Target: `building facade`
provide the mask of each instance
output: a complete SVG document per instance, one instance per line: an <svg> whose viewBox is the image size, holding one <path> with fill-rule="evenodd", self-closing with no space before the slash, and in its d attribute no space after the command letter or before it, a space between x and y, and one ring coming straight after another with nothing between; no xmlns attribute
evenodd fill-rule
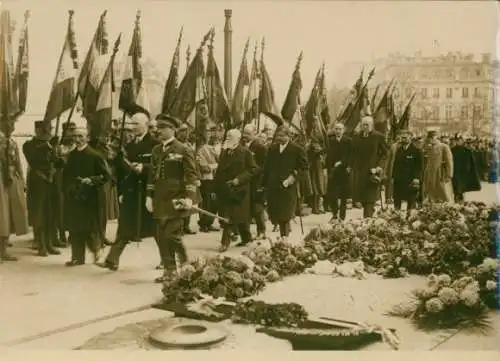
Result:
<svg viewBox="0 0 500 361"><path fill-rule="evenodd" d="M490 135L494 129L494 121L499 113L500 75L500 69L498 61L494 60L490 54L483 54L480 60L476 60L472 54L452 53L429 57L425 57L418 53L411 57L398 54L391 54L388 58L379 60L375 63L376 73L369 85L372 92L379 83L380 87L377 98L379 99L392 79L396 81L393 95L396 104L396 112L400 115L414 92L416 94L411 109L411 128L419 133L428 127L438 127L442 133L450 133L463 132L471 135L484 136Z"/></svg>

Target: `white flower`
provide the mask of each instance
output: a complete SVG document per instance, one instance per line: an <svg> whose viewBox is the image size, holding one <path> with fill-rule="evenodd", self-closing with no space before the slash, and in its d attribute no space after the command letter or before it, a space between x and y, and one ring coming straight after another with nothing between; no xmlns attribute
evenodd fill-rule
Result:
<svg viewBox="0 0 500 361"><path fill-rule="evenodd" d="M411 225L413 229L417 230L421 228L422 224L422 222L418 220L417 220L415 221L411 224Z"/></svg>
<svg viewBox="0 0 500 361"><path fill-rule="evenodd" d="M457 292L453 289L449 287L443 287L438 293L438 297L443 304L446 305L452 305L457 303L458 302L459 296Z"/></svg>
<svg viewBox="0 0 500 361"><path fill-rule="evenodd" d="M468 307L472 307L478 303L479 299L479 294L469 289L465 289L460 293L459 297L462 302Z"/></svg>
<svg viewBox="0 0 500 361"><path fill-rule="evenodd" d="M486 283L486 289L490 291L492 291L496 289L497 285L495 281L488 280Z"/></svg>
<svg viewBox="0 0 500 361"><path fill-rule="evenodd" d="M427 311L433 313L437 313L443 310L444 306L443 304L438 298L434 297L426 301L425 306Z"/></svg>
<svg viewBox="0 0 500 361"><path fill-rule="evenodd" d="M451 277L449 275L445 274L442 274L437 277L438 284L439 283L441 285L447 286L451 284Z"/></svg>

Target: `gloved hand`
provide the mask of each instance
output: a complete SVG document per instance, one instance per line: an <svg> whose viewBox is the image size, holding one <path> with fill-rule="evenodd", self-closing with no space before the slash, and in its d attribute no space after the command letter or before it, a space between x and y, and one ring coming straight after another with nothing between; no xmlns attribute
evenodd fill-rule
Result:
<svg viewBox="0 0 500 361"><path fill-rule="evenodd" d="M289 175L282 183L284 188L286 188L294 184L295 182L295 177L293 175Z"/></svg>
<svg viewBox="0 0 500 361"><path fill-rule="evenodd" d="M146 208L148 211L148 212L152 213L153 211L153 201L152 197L148 196L147 198L146 196Z"/></svg>

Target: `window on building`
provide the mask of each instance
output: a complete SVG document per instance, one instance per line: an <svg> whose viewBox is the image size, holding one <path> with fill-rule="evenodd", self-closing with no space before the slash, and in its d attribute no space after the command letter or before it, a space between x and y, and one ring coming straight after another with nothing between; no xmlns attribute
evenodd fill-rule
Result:
<svg viewBox="0 0 500 361"><path fill-rule="evenodd" d="M434 88L433 87L432 96L434 99L438 99L439 97L439 88Z"/></svg>
<svg viewBox="0 0 500 361"><path fill-rule="evenodd" d="M468 105L463 105L461 108L460 119L463 120L467 120L469 116L469 109Z"/></svg>
<svg viewBox="0 0 500 361"><path fill-rule="evenodd" d="M453 96L453 89L451 88L447 88L446 91L446 98L452 98Z"/></svg>
<svg viewBox="0 0 500 361"><path fill-rule="evenodd" d="M474 90L474 97L481 97L481 89L479 87L475 87Z"/></svg>
<svg viewBox="0 0 500 361"><path fill-rule="evenodd" d="M480 68L476 68L475 71L475 75L479 77L480 75L481 77L481 73L482 73Z"/></svg>
<svg viewBox="0 0 500 361"><path fill-rule="evenodd" d="M483 110L481 105L475 104L473 110L473 119L476 120L482 119L483 113L482 115L482 110Z"/></svg>
<svg viewBox="0 0 500 361"><path fill-rule="evenodd" d="M423 99L427 98L427 88L421 88L420 93L422 98L425 98Z"/></svg>
<svg viewBox="0 0 500 361"><path fill-rule="evenodd" d="M432 107L431 116L432 120L439 120L439 115L440 111L439 106L434 106Z"/></svg>
<svg viewBox="0 0 500 361"><path fill-rule="evenodd" d="M467 87L463 87L465 88L462 88L462 98L468 98L469 96L469 89Z"/></svg>
<svg viewBox="0 0 500 361"><path fill-rule="evenodd" d="M446 105L445 108L445 119L447 120L451 120L453 117L452 111L453 111L452 105Z"/></svg>

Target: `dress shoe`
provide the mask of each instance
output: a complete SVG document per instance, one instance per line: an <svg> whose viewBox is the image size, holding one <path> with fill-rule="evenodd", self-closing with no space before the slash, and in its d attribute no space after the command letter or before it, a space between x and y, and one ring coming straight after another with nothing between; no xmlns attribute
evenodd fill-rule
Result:
<svg viewBox="0 0 500 361"><path fill-rule="evenodd" d="M196 232L190 229L184 229L184 234L189 235L195 235L196 233Z"/></svg>
<svg viewBox="0 0 500 361"><path fill-rule="evenodd" d="M7 242L7 247L13 247L13 243L11 242Z"/></svg>
<svg viewBox="0 0 500 361"><path fill-rule="evenodd" d="M67 262L66 261L65 266L70 267L78 266L83 265L84 265L84 262L79 261L75 260L72 260Z"/></svg>
<svg viewBox="0 0 500 361"><path fill-rule="evenodd" d="M222 253L226 252L229 248L229 245L225 244L227 245L221 245L219 249L219 252Z"/></svg>
<svg viewBox="0 0 500 361"><path fill-rule="evenodd" d="M48 248L47 250L49 254L54 255L60 255L61 253L60 251L54 248Z"/></svg>
<svg viewBox="0 0 500 361"><path fill-rule="evenodd" d="M65 242L61 241L58 241L54 243L54 247L61 248L67 248L68 246L69 245Z"/></svg>
<svg viewBox="0 0 500 361"><path fill-rule="evenodd" d="M243 241L239 242L237 245L236 243L236 247L243 247L247 246L250 242L251 241L244 242Z"/></svg>
<svg viewBox="0 0 500 361"><path fill-rule="evenodd" d="M47 250L45 249L39 249L37 255L41 257L48 257L49 254Z"/></svg>
<svg viewBox="0 0 500 361"><path fill-rule="evenodd" d="M103 268L108 269L112 271L116 271L118 270L118 266L111 263L107 261L103 261L105 262L99 262L95 263L95 265L101 268Z"/></svg>

